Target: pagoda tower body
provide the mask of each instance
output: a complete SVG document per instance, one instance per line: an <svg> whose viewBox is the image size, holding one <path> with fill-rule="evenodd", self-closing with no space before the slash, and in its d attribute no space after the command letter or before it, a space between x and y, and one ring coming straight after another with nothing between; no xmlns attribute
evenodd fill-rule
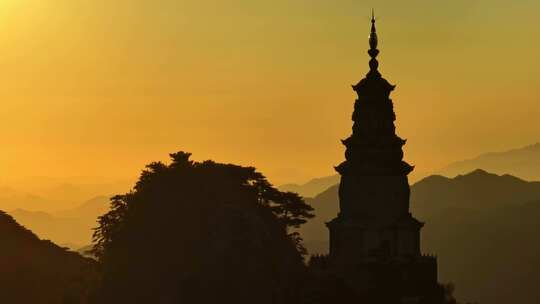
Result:
<svg viewBox="0 0 540 304"><path fill-rule="evenodd" d="M327 224L330 232L330 253L328 258L334 273L344 279L347 284L361 294L378 294L377 290L389 296L393 296L397 299L414 303L436 303L435 298L440 298L440 288L437 277L437 262L435 257L422 255L420 247L420 231L424 224L414 218L409 211L410 189L407 176L414 168L403 160L403 147L406 141L397 136L394 123L396 119L390 94L396 88L382 77L378 70L378 39L375 26L375 18L372 17L371 33L369 37L370 69L365 78L352 87L358 96L354 106L352 136L342 141L346 148L345 161L335 168L341 176L339 195L340 212L337 217Z"/></svg>

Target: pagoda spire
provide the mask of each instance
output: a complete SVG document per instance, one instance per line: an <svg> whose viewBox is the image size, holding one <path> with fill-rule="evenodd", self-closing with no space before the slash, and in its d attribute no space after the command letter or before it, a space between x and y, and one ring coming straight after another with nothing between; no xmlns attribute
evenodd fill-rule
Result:
<svg viewBox="0 0 540 304"><path fill-rule="evenodd" d="M379 77L381 76L377 69L379 64L376 58L379 54L379 50L377 49L378 43L378 38L376 30L376 24L375 26L376 20L373 8L372 10L371 23L371 32L369 36L369 44L370 48L367 53L370 55L371 59L369 63L370 70L367 76L370 77Z"/></svg>

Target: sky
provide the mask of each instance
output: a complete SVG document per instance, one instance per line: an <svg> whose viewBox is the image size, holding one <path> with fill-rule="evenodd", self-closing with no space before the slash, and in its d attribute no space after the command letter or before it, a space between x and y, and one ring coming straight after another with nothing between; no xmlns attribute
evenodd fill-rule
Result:
<svg viewBox="0 0 540 304"><path fill-rule="evenodd" d="M334 174L333 167L344 159L344 148L339 142L351 133L351 116L356 95L350 87L368 72L368 41L370 8L375 8L378 20L380 70L385 78L398 86L392 96L395 107L398 134L408 140L404 157L422 173L436 170L454 161L472 157L485 152L511 149L540 141L540 76L540 20L537 15L540 2L531 0L381 1L325 0L114 0L0 0L0 183L35 176L66 177L92 176L105 181L137 177L145 164L158 160L167 160L168 154L179 150L191 152L195 160L209 159L258 167L273 183L304 182L311 178Z"/></svg>

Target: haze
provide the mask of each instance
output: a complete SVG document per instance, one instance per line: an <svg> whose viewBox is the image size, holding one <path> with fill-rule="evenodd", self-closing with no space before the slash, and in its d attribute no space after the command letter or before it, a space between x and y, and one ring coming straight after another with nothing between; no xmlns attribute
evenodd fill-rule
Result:
<svg viewBox="0 0 540 304"><path fill-rule="evenodd" d="M333 166L342 162L344 149L338 141L350 134L350 117L355 97L350 85L360 80L367 71L367 41L369 8L375 7L379 20L381 73L398 88L393 94L400 136L408 139L405 158L421 172L436 170L450 162L482 153L522 146L538 141L540 105L539 51L540 22L537 15L540 5L538 1L348 1L296 0L233 1L157 0L147 1L13 0L0 3L0 137L3 143L0 152L0 177L6 183L34 176L65 178L73 176L90 176L102 181L134 179L147 162L167 158L168 153L180 150L192 152L196 160L208 159L256 166L275 183L301 182L313 177L333 174Z"/></svg>

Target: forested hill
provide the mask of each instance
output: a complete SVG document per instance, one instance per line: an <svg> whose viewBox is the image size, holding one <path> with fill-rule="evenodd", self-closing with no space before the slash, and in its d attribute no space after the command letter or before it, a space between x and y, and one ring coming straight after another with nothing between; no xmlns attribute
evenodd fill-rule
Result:
<svg viewBox="0 0 540 304"><path fill-rule="evenodd" d="M77 253L70 252L49 241L41 240L33 233L17 223L13 218L4 212L0 210L0 303L14 303L25 304L48 303L52 304L61 303L81 303L81 298L93 281L95 264L93 260L84 258Z"/></svg>

